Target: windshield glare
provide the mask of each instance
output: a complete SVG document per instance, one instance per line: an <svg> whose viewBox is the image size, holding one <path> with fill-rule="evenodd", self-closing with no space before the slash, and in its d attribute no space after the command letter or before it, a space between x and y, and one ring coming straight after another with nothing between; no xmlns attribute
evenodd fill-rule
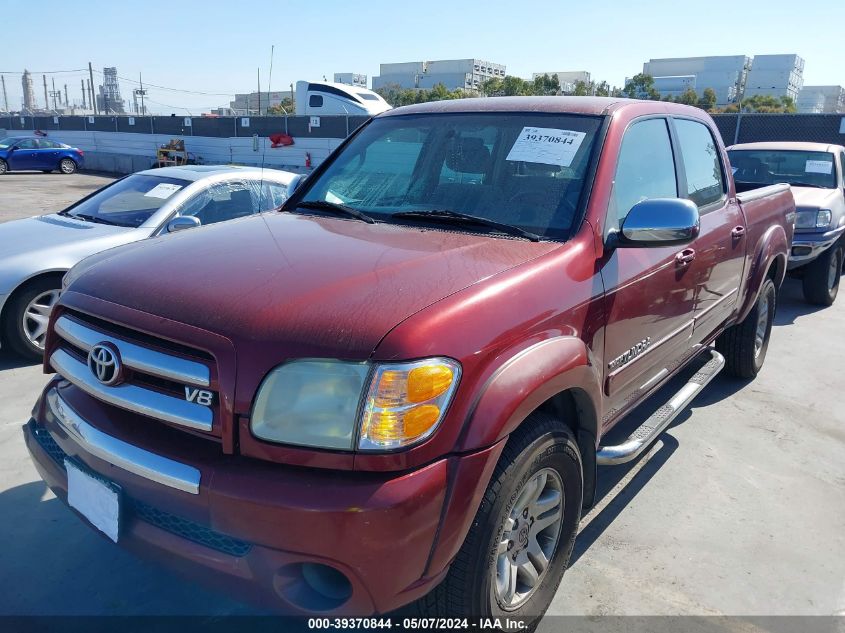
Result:
<svg viewBox="0 0 845 633"><path fill-rule="evenodd" d="M781 183L788 183L795 186L807 186L827 188L836 188L836 175L834 167L834 155L826 152L783 150L730 150L728 154L736 182L767 185Z"/></svg>
<svg viewBox="0 0 845 633"><path fill-rule="evenodd" d="M385 222L398 211L446 210L477 216L518 227L545 237L566 239L574 222L595 137L601 122L601 117L554 114L496 113L406 115L375 119L356 136L320 177L308 183L301 201L326 201L349 206ZM460 230L491 230L468 225ZM405 222L409 220L396 218L393 222Z"/></svg>
<svg viewBox="0 0 845 633"><path fill-rule="evenodd" d="M134 174L104 188L67 210L67 214L74 216L81 216L120 226L137 227L141 225L165 204L169 198L188 185L189 181L168 177Z"/></svg>

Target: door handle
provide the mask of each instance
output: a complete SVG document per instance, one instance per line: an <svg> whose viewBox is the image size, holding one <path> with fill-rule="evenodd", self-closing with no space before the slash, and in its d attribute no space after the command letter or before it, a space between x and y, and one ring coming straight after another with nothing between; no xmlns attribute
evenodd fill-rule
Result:
<svg viewBox="0 0 845 633"><path fill-rule="evenodd" d="M675 257L676 265L680 267L684 267L689 265L696 257L696 253L694 249L688 248L678 253Z"/></svg>
<svg viewBox="0 0 845 633"><path fill-rule="evenodd" d="M736 239L740 239L745 235L746 231L745 227L741 226L736 226L731 232L732 238Z"/></svg>

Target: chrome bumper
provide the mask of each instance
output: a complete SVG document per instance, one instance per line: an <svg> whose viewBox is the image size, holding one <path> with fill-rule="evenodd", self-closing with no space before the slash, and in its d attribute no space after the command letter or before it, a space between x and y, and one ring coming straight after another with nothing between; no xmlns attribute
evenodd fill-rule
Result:
<svg viewBox="0 0 845 633"><path fill-rule="evenodd" d="M47 404L58 425L85 451L126 471L155 482L191 494L199 494L200 471L196 468L147 451L102 432L91 425L75 412L54 387L46 395Z"/></svg>
<svg viewBox="0 0 845 633"><path fill-rule="evenodd" d="M795 233L794 235L788 263L788 269L793 269L810 262L817 258L822 253L834 244L845 232L845 225L834 230L823 233Z"/></svg>

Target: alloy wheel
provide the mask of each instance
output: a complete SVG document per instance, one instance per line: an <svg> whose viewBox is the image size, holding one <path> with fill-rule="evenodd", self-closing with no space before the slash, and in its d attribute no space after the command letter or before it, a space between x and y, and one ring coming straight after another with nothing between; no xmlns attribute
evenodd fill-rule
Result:
<svg viewBox="0 0 845 633"><path fill-rule="evenodd" d="M559 543L564 509L563 482L557 471L551 468L544 468L536 473L525 483L516 496L516 501L505 520L492 571L496 595L502 608L509 611L519 608L529 599L540 586Z"/></svg>
<svg viewBox="0 0 845 633"><path fill-rule="evenodd" d="M24 312L23 319L23 330L28 341L35 347L42 350L44 349L45 340L50 314L59 297L60 291L54 289L42 293L36 296L27 306Z"/></svg>

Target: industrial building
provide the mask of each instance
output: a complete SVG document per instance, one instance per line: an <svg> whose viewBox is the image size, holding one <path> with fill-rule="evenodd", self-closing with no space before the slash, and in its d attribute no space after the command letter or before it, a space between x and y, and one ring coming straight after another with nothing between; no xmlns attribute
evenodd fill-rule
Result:
<svg viewBox="0 0 845 633"><path fill-rule="evenodd" d="M482 83L492 78L505 78L506 66L477 59L457 59L453 60L425 61L401 63L380 64L380 74L372 79L373 90L393 86L409 89L430 89L441 83L449 90L459 89L476 90L480 88Z"/></svg>
<svg viewBox="0 0 845 633"><path fill-rule="evenodd" d="M120 94L120 91L116 67L105 67L103 70L104 83L99 86L96 101L97 107L100 112L107 114L125 114L125 104Z"/></svg>
<svg viewBox="0 0 845 633"><path fill-rule="evenodd" d="M754 56L751 67L747 77L743 98L751 97L756 95L780 97L788 97L796 102L803 85L804 59L795 54L780 54L778 55L760 55Z"/></svg>
<svg viewBox="0 0 845 633"><path fill-rule="evenodd" d="M230 102L229 108L218 108L213 113L223 116L242 116L255 115L267 113L268 108L280 105L284 99L292 99L293 91L263 91L260 93L256 91L249 93L237 93L234 100Z"/></svg>
<svg viewBox="0 0 845 633"><path fill-rule="evenodd" d="M334 82L363 88L367 88L368 77L366 74L352 73L334 73Z"/></svg>
<svg viewBox="0 0 845 633"><path fill-rule="evenodd" d="M713 89L716 94L717 106L722 107L735 102L744 89L751 64L751 58L744 55L734 56L714 56L652 59L643 64L643 73L652 76L655 80L655 87L663 97L680 95L688 88L693 88L699 95L707 88Z"/></svg>
<svg viewBox="0 0 845 633"><path fill-rule="evenodd" d="M31 113L37 110L37 103L36 103L32 77L30 72L25 69L22 76L23 104L22 111L24 112Z"/></svg>
<svg viewBox="0 0 845 633"><path fill-rule="evenodd" d="M845 88L838 85L828 85L826 86L804 86L798 95L797 106L799 113L824 113L845 114Z"/></svg>

